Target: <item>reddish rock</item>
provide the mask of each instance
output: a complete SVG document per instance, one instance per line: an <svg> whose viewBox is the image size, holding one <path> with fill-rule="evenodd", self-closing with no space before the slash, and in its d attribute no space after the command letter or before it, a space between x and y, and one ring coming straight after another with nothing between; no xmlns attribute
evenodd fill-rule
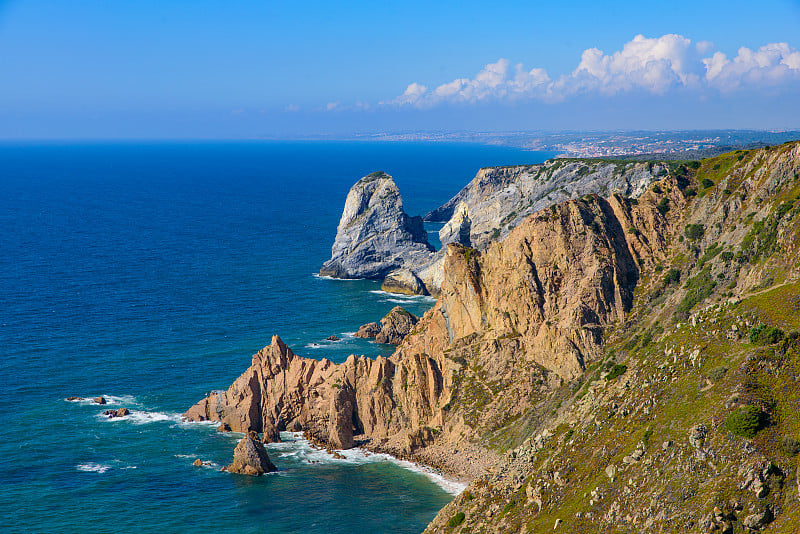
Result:
<svg viewBox="0 0 800 534"><path fill-rule="evenodd" d="M358 331L354 336L358 338L368 339L372 339L376 337L381 331L381 327L380 323L376 322L372 322L361 326Z"/></svg>
<svg viewBox="0 0 800 534"><path fill-rule="evenodd" d="M84 398L75 396L71 396L65 399L68 401L77 401L84 400L82 399Z"/></svg>
<svg viewBox="0 0 800 534"><path fill-rule="evenodd" d="M233 462L226 468L230 472L257 476L269 472L278 470L271 462L263 444L253 437L251 432L239 442L234 450L234 455Z"/></svg>
<svg viewBox="0 0 800 534"><path fill-rule="evenodd" d="M191 464L194 466L199 467L203 466L203 463L201 459L197 459Z"/></svg>
<svg viewBox="0 0 800 534"><path fill-rule="evenodd" d="M229 424L227 423L223 423L218 426L216 430L219 432L231 432L232 430Z"/></svg>
<svg viewBox="0 0 800 534"><path fill-rule="evenodd" d="M93 403L94 402L98 404L103 405L107 404L107 402L105 398L101 396L93 399Z"/></svg>
<svg viewBox="0 0 800 534"><path fill-rule="evenodd" d="M418 321L418 318L401 307L396 305L382 320L380 332L376 335L375 340L378 343L391 344L399 345L411 331Z"/></svg>

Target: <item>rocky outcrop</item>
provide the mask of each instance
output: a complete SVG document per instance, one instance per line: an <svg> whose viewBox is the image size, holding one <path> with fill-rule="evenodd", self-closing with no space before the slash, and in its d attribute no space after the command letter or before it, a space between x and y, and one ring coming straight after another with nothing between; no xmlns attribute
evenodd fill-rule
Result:
<svg viewBox="0 0 800 534"><path fill-rule="evenodd" d="M381 321L381 330L376 336L375 340L379 343L399 345L411 331L414 326L418 323L418 318L401 307L396 305Z"/></svg>
<svg viewBox="0 0 800 534"><path fill-rule="evenodd" d="M367 339L374 339L378 343L399 345L418 322L419 318L410 313L400 306L396 306L379 322L373 322L361 326L355 336L356 337Z"/></svg>
<svg viewBox="0 0 800 534"><path fill-rule="evenodd" d="M272 463L263 444L256 440L255 437L248 434L243 437L234 449L233 460L231 464L227 467L227 472L257 476L278 470Z"/></svg>
<svg viewBox="0 0 800 534"><path fill-rule="evenodd" d="M265 441L272 441L285 428L302 428L311 440L339 448L353 446L357 435L360 443L395 443L397 453L417 452L433 433L420 432L424 427L439 429L434 441L459 443L476 438L525 414L540 401L547 388L577 377L586 365L598 358L604 325L624 317L631 304L633 288L639 276L634 251L611 202L592 196L551 207L520 225L503 243L496 243L482 252L461 245L449 244L444 261L441 299L416 325L412 316L398 307L383 319L377 341L402 343L390 358L349 357L342 365L298 357L278 338L253 357L251 367L224 392L214 392L184 414L190 419L223 421L236 431L263 432ZM618 206L630 220L650 220L636 215L639 210L656 210L652 202L643 201L638 206Z"/></svg>
<svg viewBox="0 0 800 534"><path fill-rule="evenodd" d="M371 322L361 326L354 336L355 337L365 339L373 339L380 333L381 329L381 324L378 322Z"/></svg>
<svg viewBox="0 0 800 534"><path fill-rule="evenodd" d="M472 223L469 214L469 206L464 202L460 202L452 216L442 228L439 232L439 239L443 246L452 243L456 243L468 246L472 245L470 236Z"/></svg>
<svg viewBox="0 0 800 534"><path fill-rule="evenodd" d="M349 190L332 249L332 258L323 264L319 274L339 278L382 278L391 271L404 266L424 263L435 249L427 241L427 235L420 217L410 217L404 212L401 196L391 176L381 172L376 172L362 178Z"/></svg>
<svg viewBox="0 0 800 534"><path fill-rule="evenodd" d="M130 414L130 411L126 408L123 407L116 410L107 410L102 413L109 418L119 418L124 417Z"/></svg>
<svg viewBox="0 0 800 534"><path fill-rule="evenodd" d="M474 179L449 201L425 216L425 221L448 221L440 232L440 239L443 245L455 242L481 249L493 240L502 239L528 216L551 205L588 194L608 195L612 193L618 193L626 197L637 197L645 191L650 183L667 175L667 168L663 163L642 162L638 163L563 159L552 159L542 164L518 166L496 167L480 169Z"/></svg>
<svg viewBox="0 0 800 534"><path fill-rule="evenodd" d="M404 267L390 272L383 280L381 287L383 291L402 294L415 295L424 295L429 293L425 285L419 277L411 270Z"/></svg>

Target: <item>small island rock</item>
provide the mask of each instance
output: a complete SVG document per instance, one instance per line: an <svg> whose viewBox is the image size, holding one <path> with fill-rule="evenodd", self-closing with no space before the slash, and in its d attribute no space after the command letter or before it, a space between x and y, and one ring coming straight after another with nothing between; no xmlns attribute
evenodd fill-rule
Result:
<svg viewBox="0 0 800 534"><path fill-rule="evenodd" d="M234 450L233 462L227 468L228 472L258 476L265 473L278 470L270 460L264 445L255 439L250 435L245 435Z"/></svg>

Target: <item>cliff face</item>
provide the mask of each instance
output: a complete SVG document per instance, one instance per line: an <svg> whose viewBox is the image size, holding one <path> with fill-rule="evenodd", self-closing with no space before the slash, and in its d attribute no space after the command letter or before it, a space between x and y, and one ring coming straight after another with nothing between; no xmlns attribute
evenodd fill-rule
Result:
<svg viewBox="0 0 800 534"><path fill-rule="evenodd" d="M629 218L643 218L656 228L667 223L664 215L646 216L639 214L655 210L647 200L634 209L619 200L606 201L596 196L587 197L553 206L519 225L506 240L481 252L459 245L449 245L442 261L442 298L413 329L390 358L371 359L353 356L340 365L298 357L278 339L253 357L252 366L224 393L214 393L186 413L188 419L214 419L228 423L234 430L263 432L267 440L275 439L279 430L303 428L311 438L339 447L351 447L357 439L368 446L379 447L407 455L422 443L417 437L436 429L429 442L458 444L476 440L528 411L545 397L549 387L578 376L587 363L598 357L603 326L626 315L638 276L634 247L627 242L617 211ZM346 228L362 209L353 208L349 200L342 226ZM641 240L658 231L642 231Z"/></svg>
<svg viewBox="0 0 800 534"><path fill-rule="evenodd" d="M352 187L348 194L332 248L332 258L323 264L319 274L339 278L382 278L392 270L407 265L420 264L427 260L435 249L427 241L427 235L420 217L409 217L403 210L402 198L391 176L378 172L364 177Z"/></svg>
<svg viewBox="0 0 800 534"><path fill-rule="evenodd" d="M606 308L603 344L576 379L546 393L549 400L497 433L515 437L502 460L439 513L426 532L697 532L796 532L800 517L800 480L796 459L800 446L800 333L800 256L800 142L763 150L739 151L688 165L675 164L673 178L658 183L634 203L615 195L607 201L624 231L628 248L639 269L636 287L624 313ZM462 324L477 324L474 312ZM580 280L571 279L569 285L580 287Z"/></svg>
<svg viewBox="0 0 800 534"><path fill-rule="evenodd" d="M767 149L736 152L700 162L663 165L665 174L638 197L588 195L550 206L528 217L503 239L480 250L450 243L442 253L441 297L413 328L390 358L351 357L341 365L297 357L278 339L253 357L252 366L225 392L214 393L187 412L187 417L223 420L235 430L257 430L272 440L280 428L304 429L310 437L338 448L359 444L476 477L464 493L442 510L429 527L429 532L542 532L556 529L573 532L744 532L767 528L774 532L794 532L800 517L796 455L800 448L800 334L788 334L800 328L800 142ZM481 449L506 454L489 472L470 472L462 451Z"/></svg>
<svg viewBox="0 0 800 534"><path fill-rule="evenodd" d="M566 160L558 159L538 165L502 167L481 169L473 180L447 203L426 215L427 221L447 221L439 233L442 244L457 243L481 249L506 236L529 215L557 203L592 193L619 193L624 196L640 196L651 182L667 175L666 165L657 163L620 163ZM348 196L332 251L332 258L323 265L320 274L343 278L364 277L385 279L384 290L404 293L439 295L443 278L445 249L432 253L419 218L410 218L403 213L400 195L390 177L378 172L355 183Z"/></svg>
<svg viewBox="0 0 800 534"><path fill-rule="evenodd" d="M491 241L503 238L528 216L556 203L590 194L599 194L603 196L613 193L636 197L643 193L651 182L667 175L666 165L659 163L639 163L562 159L554 159L537 165L498 167L481 169L469 184L445 204L425 216L426 221L449 221L440 232L440 239L443 244L457 242L481 249Z"/></svg>

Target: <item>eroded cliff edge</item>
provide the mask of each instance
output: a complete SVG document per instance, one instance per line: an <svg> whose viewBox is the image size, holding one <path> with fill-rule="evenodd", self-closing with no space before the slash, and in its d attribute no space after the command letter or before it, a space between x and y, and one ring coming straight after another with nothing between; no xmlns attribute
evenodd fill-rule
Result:
<svg viewBox="0 0 800 534"><path fill-rule="evenodd" d="M430 532L518 532L523 531L622 532L793 532L800 518L797 455L800 450L800 334L789 333L800 328L800 143L731 153L708 160L665 165L666 174L637 198L613 194L606 199L590 194L542 209L481 251L455 243L445 247L441 296L390 358L351 357L341 365L297 357L279 339L253 357L253 365L225 392L216 392L186 413L188 417L226 420L234 429L262 431L268 441L281 429L304 430L310 438L335 447L362 445L451 470L474 480L463 494L442 510L429 527ZM760 413L744 431L739 416Z"/></svg>
<svg viewBox="0 0 800 534"><path fill-rule="evenodd" d="M303 430L308 437L336 448L352 447L355 443L401 455L418 455L424 462L425 449L431 445L456 450L465 448L531 410L552 388L579 375L598 356L605 324L622 318L630 307L639 269L635 257L657 250L669 216L655 210L652 200L633 207L619 196L607 200L593 195L554 205L522 223L501 243L496 242L482 252L455 243L446 247L440 298L389 358L350 357L340 365L298 357L275 336L270 346L254 355L251 367L225 392L213 393L185 414L189 419L211 419L228 423L233 430L263 432L265 441L274 440L282 429ZM628 242L627 219L638 220L643 230L634 242Z"/></svg>

